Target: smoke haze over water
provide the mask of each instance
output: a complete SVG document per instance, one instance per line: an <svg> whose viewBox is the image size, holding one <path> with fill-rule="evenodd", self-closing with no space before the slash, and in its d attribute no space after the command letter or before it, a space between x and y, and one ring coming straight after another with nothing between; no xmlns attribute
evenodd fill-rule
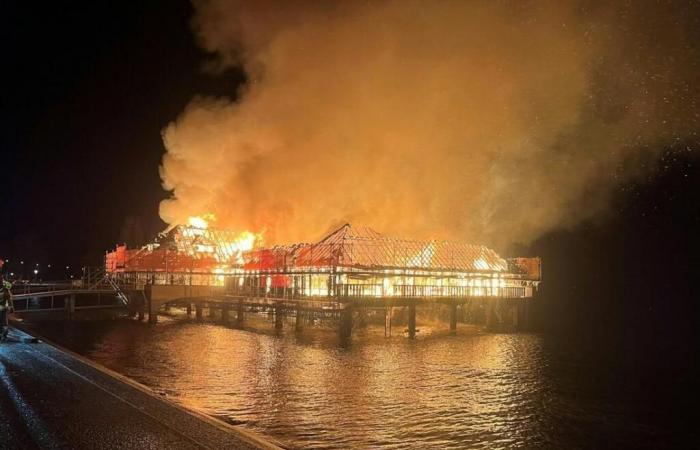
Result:
<svg viewBox="0 0 700 450"><path fill-rule="evenodd" d="M695 135L699 121L695 88L699 82L697 14L687 14L684 4L652 5L648 2L614 5L592 2L350 1L346 2L282 1L239 2L212 0L195 2L194 31L202 47L214 56L212 64L221 69L243 65L249 82L230 98L195 98L180 116L163 130L166 151L160 171L164 186L173 196L161 204L160 215L168 224L181 222L191 215L214 213L219 227L264 231L267 243L315 240L334 226L348 221L400 236L449 238L498 246L531 241L553 228L569 226L604 211L609 194L617 185L637 175L667 147Z"/></svg>

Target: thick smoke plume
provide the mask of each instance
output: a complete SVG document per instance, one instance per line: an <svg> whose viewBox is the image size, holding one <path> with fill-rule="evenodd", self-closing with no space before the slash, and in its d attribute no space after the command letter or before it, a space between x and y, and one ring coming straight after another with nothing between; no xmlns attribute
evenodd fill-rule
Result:
<svg viewBox="0 0 700 450"><path fill-rule="evenodd" d="M211 64L221 70L241 65L249 76L246 86L230 98L196 98L163 133L166 150L161 171L164 186L173 196L161 204L160 214L167 223L180 223L193 214L215 213L218 227L264 231L268 243L315 240L332 226L348 221L406 237L450 238L499 246L529 241L554 228L574 224L604 210L610 193L619 183L639 174L643 163L698 129L697 96L692 87L698 83L697 24L685 23L683 5L653 5L649 2L628 2L618 5L592 2L357 1L340 2L195 0L194 30L201 46L215 57Z"/></svg>

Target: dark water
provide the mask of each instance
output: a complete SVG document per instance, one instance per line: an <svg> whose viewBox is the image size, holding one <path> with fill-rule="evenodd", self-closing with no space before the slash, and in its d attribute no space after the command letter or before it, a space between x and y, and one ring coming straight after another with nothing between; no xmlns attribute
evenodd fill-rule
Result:
<svg viewBox="0 0 700 450"><path fill-rule="evenodd" d="M540 448L661 447L693 434L672 425L672 404L665 406L658 400L667 394L649 386L635 369L619 363L620 358L600 347L537 334L488 334L464 325L457 336L449 336L439 329L423 326L420 339L411 341L402 336L383 338L383 329L372 328L355 336L351 346L342 349L331 331L308 330L300 337L291 332L278 336L270 333L239 330L212 323L198 323L179 317L161 319L156 327L125 319L113 321L41 322L33 326L47 337L142 383L184 405L271 436L294 448Z"/></svg>

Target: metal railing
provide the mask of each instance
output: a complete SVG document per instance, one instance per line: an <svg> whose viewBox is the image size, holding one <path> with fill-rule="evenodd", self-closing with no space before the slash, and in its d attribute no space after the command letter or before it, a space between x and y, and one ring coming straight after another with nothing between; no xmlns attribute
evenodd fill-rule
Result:
<svg viewBox="0 0 700 450"><path fill-rule="evenodd" d="M104 269L96 268L85 268L82 278L78 280L66 281L32 283L24 282L13 284L11 289L15 311L19 312L34 311L47 311L66 308L69 299L88 294L94 294L96 301L91 304L74 305L76 309L99 308L113 306L124 306L128 304L129 298L118 283L111 279ZM104 299L112 297L112 301ZM113 302L115 297L119 303Z"/></svg>
<svg viewBox="0 0 700 450"><path fill-rule="evenodd" d="M532 297L535 285L523 280L488 278L468 280L471 285L465 286L467 279L453 276L432 279L420 278L421 284L398 283L405 277L382 273L366 276L365 280L354 280L349 277L339 284L340 275L327 271L322 272L291 274L273 274L250 272L225 274L188 272L119 272L108 274L108 279L118 288L122 286L166 285L191 286L221 286L227 294L265 298L269 297L276 298L302 299L307 298L325 298L329 300L393 298L510 298L515 299Z"/></svg>

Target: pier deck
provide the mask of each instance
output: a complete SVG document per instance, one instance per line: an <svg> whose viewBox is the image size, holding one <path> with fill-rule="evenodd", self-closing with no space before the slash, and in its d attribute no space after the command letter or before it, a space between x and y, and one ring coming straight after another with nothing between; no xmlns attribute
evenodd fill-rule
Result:
<svg viewBox="0 0 700 450"><path fill-rule="evenodd" d="M0 449L29 449L33 448L56 449L250 449L268 449L279 448L254 434L178 406L151 393L148 389L82 358L42 342L31 343L31 336L12 328L8 342L0 343Z"/></svg>

